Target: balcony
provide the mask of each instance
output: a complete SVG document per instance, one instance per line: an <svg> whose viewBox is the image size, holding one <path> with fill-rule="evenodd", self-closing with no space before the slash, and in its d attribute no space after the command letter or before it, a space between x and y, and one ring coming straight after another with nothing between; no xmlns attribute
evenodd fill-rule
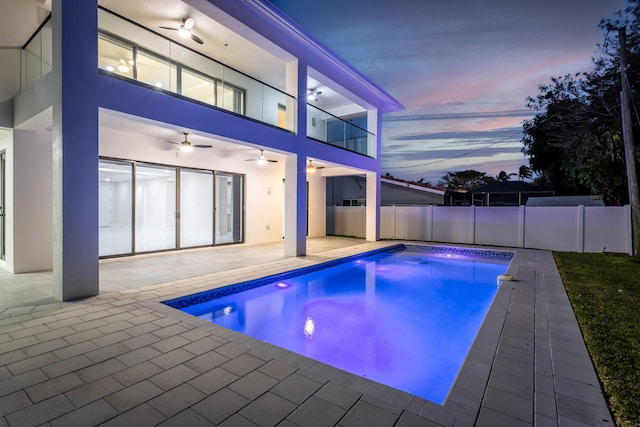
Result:
<svg viewBox="0 0 640 427"><path fill-rule="evenodd" d="M310 104L307 104L307 135L309 138L367 156L372 158L376 158L376 136L363 128L366 127L366 116L361 116L351 121L344 120ZM361 123L362 127L357 124Z"/></svg>
<svg viewBox="0 0 640 427"><path fill-rule="evenodd" d="M160 35L112 13L104 9L99 9L98 68L104 72L120 78L130 79L168 93L182 96L199 103L246 117L291 132L295 132L294 122L296 99L286 93Z"/></svg>
<svg viewBox="0 0 640 427"><path fill-rule="evenodd" d="M52 33L50 15L30 38L23 48L22 53L22 62L21 83L20 87L23 92L52 70Z"/></svg>

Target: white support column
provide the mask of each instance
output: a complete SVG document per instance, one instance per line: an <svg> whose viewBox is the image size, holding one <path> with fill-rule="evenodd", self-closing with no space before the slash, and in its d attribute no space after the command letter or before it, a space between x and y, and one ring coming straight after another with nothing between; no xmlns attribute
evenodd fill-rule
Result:
<svg viewBox="0 0 640 427"><path fill-rule="evenodd" d="M285 169L285 256L306 256L306 236L307 222L306 201L307 197L306 180L306 157L299 154L287 155Z"/></svg>
<svg viewBox="0 0 640 427"><path fill-rule="evenodd" d="M380 193L381 189L380 178L380 171L379 168L376 172L366 172L366 240L372 241L376 241L380 239ZM367 111L367 130L376 136L372 139L375 141L375 147L369 147L370 155L375 153L374 157L379 160L381 153L381 121L379 116L379 112L376 108ZM394 225L394 235L395 233L395 223Z"/></svg>
<svg viewBox="0 0 640 427"><path fill-rule="evenodd" d="M51 184L52 168L52 156L51 135L47 130L38 131L16 130L14 132L13 156L12 199L12 247L13 273L20 273L51 270L53 245L52 240L52 188Z"/></svg>
<svg viewBox="0 0 640 427"><path fill-rule="evenodd" d="M53 104L52 154L53 158L53 258L54 296L64 301L97 295L99 288L98 239L98 112L95 86L97 81L97 0L54 0L52 4L53 64L53 76L56 91Z"/></svg>
<svg viewBox="0 0 640 427"><path fill-rule="evenodd" d="M379 240L380 210L380 180L378 174L373 172L367 172L366 177L366 240L373 241Z"/></svg>
<svg viewBox="0 0 640 427"><path fill-rule="evenodd" d="M367 111L367 130L375 136L372 138L368 137L368 155L372 156L377 159L379 159L381 154L381 121L379 118L378 109L372 109Z"/></svg>
<svg viewBox="0 0 640 427"><path fill-rule="evenodd" d="M295 152L287 156L285 167L285 215L285 256L306 256L307 215L307 205L306 160L305 148L307 141L307 132L306 125L307 115L306 104L307 64L299 60L287 65L287 90L292 89L293 84L297 84L297 100L296 119L297 127L296 132L298 143Z"/></svg>

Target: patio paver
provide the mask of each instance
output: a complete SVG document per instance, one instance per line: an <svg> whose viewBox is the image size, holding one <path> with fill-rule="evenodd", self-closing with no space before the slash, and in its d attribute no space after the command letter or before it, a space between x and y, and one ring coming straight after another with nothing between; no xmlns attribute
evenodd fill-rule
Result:
<svg viewBox="0 0 640 427"><path fill-rule="evenodd" d="M46 297L46 273L33 274L34 286L40 286L33 298L19 292L21 283L29 283L28 277L11 277L0 273L0 298L6 286L14 298L0 303L0 425L150 425L260 425L423 426L614 425L550 251L518 249L508 272L517 280L503 283L445 404L439 405L359 377L209 323L161 304L163 300L334 259L395 243L329 238L317 240L317 249L305 258L285 258L272 251L280 245L244 248L254 258L242 258L242 247L221 248L100 263L106 279L99 296L65 304ZM146 282L127 285L127 274L143 275L146 267L171 264L171 256L181 256L181 271L173 271L167 283L157 283L158 271ZM205 269L229 249L222 263L234 258L228 266ZM189 270L188 255L198 260L197 268Z"/></svg>

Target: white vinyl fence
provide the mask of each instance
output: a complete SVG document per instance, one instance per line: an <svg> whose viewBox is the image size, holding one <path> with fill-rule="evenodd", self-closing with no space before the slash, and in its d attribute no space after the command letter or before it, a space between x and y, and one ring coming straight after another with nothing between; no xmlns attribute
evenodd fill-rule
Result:
<svg viewBox="0 0 640 427"><path fill-rule="evenodd" d="M498 207L402 206L385 206L380 208L380 239L410 240L542 249L570 252L611 252L632 254L631 207L627 206L593 206L547 207L538 206ZM365 207L328 206L327 211L327 234L365 237Z"/></svg>

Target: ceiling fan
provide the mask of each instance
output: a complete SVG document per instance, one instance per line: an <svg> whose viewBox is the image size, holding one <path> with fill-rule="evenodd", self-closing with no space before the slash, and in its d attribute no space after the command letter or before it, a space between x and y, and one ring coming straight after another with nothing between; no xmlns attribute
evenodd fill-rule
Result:
<svg viewBox="0 0 640 427"><path fill-rule="evenodd" d="M247 159L244 161L255 161L259 164L267 164L265 163L270 162L274 163L278 162L277 160L269 159L267 159L264 155L264 150L261 149L260 151L260 155L256 158L252 159Z"/></svg>
<svg viewBox="0 0 640 427"><path fill-rule="evenodd" d="M190 38L194 41L199 44L203 44L203 41L191 31L195 24L195 19L188 17L190 18L182 19L182 24L177 28L170 27L164 26L160 26L159 28L170 30L178 31L179 35L185 38Z"/></svg>
<svg viewBox="0 0 640 427"><path fill-rule="evenodd" d="M194 147L197 148L212 148L212 145L194 144L193 144L187 140L188 133L184 132L183 131L184 137L184 141L177 143L179 142L167 141L168 143L179 145L178 152L182 151L187 152L191 151Z"/></svg>
<svg viewBox="0 0 640 427"><path fill-rule="evenodd" d="M322 169L326 167L322 166L314 166L311 159L309 159L308 162L307 171L309 172L313 172L316 170Z"/></svg>
<svg viewBox="0 0 640 427"><path fill-rule="evenodd" d="M318 95L322 94L322 91L318 91L317 89L308 89L307 99L310 101L318 101Z"/></svg>

